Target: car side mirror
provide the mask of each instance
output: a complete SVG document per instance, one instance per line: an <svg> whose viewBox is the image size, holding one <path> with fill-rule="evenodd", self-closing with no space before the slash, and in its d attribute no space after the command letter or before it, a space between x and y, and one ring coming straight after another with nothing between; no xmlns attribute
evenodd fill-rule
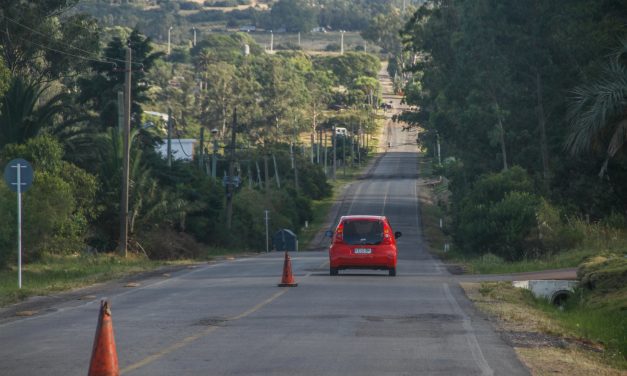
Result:
<svg viewBox="0 0 627 376"><path fill-rule="evenodd" d="M329 230L328 230L326 231L325 232L325 236L331 238L333 237L333 231Z"/></svg>
<svg viewBox="0 0 627 376"><path fill-rule="evenodd" d="M398 231L394 233L395 238L400 238L402 235L403 234L399 231Z"/></svg>

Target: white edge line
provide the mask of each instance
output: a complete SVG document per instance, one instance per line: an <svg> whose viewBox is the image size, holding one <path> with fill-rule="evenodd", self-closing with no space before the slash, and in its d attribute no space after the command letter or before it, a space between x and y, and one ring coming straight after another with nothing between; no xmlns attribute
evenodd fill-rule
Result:
<svg viewBox="0 0 627 376"><path fill-rule="evenodd" d="M463 326L466 332L465 336L471 351L473 359L475 363L481 371L482 375L486 376L490 376L494 375L494 371L490 367L485 358L475 334L470 319L461 308L456 300L451 293L448 283L444 283L443 286L446 297L456 313L463 318Z"/></svg>

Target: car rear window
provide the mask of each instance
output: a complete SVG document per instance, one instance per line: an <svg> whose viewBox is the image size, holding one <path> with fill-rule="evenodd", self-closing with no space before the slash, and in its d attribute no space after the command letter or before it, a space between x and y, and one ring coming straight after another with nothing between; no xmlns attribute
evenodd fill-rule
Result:
<svg viewBox="0 0 627 376"><path fill-rule="evenodd" d="M364 244L379 244L383 238L383 225L381 221L375 220L348 220L344 222L343 239L345 243L355 245Z"/></svg>

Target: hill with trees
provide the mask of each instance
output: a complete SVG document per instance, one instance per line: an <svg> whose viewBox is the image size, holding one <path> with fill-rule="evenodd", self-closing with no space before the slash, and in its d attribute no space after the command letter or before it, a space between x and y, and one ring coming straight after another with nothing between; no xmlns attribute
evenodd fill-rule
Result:
<svg viewBox="0 0 627 376"><path fill-rule="evenodd" d="M338 124L365 131L351 142L343 163L352 165L368 157L367 135L375 131L371 95L379 93L376 78L381 63L375 55L353 52L342 55L312 57L301 51L267 52L246 33L218 33L201 36L195 46L175 46L170 54L155 47L153 40L137 28L103 28L95 19L77 11L75 0L30 4L15 0L1 5L0 62L0 165L18 156L32 161L35 171L34 188L24 197L26 262L32 262L47 254L78 254L87 249L106 253L117 249L120 231L120 205L123 153L118 94L124 87L126 46L131 47L131 143L129 213L129 248L155 259L201 256L209 246L258 251L265 249L263 210L272 211L271 232L283 227L299 232L304 223L313 219L312 202L332 194L324 166L331 165L330 143L331 127ZM0 184L0 207L7 219L0 226L0 265L13 264L16 214L14 195L4 184ZM186 158L166 159L156 151L165 141L168 124L158 113L169 113L173 140L184 137L198 139L198 147ZM236 184L234 192L232 228L226 227L226 182ZM162 6L166 3L143 3L143 12ZM98 6L139 7L135 2L115 6L106 1ZM226 180L231 164L238 179ZM331 105L347 109L340 114L330 109ZM230 140L235 129L235 144Z"/></svg>

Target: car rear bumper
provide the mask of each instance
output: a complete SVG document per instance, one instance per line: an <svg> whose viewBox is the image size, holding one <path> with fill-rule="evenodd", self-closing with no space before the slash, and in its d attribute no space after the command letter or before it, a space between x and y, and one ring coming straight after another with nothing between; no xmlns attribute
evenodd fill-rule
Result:
<svg viewBox="0 0 627 376"><path fill-rule="evenodd" d="M370 254L354 254L351 249L343 249L339 250L330 250L329 254L330 260L330 267L340 269L386 269L395 268L397 263L397 254L394 249L390 249L383 251L377 250L376 253Z"/></svg>

